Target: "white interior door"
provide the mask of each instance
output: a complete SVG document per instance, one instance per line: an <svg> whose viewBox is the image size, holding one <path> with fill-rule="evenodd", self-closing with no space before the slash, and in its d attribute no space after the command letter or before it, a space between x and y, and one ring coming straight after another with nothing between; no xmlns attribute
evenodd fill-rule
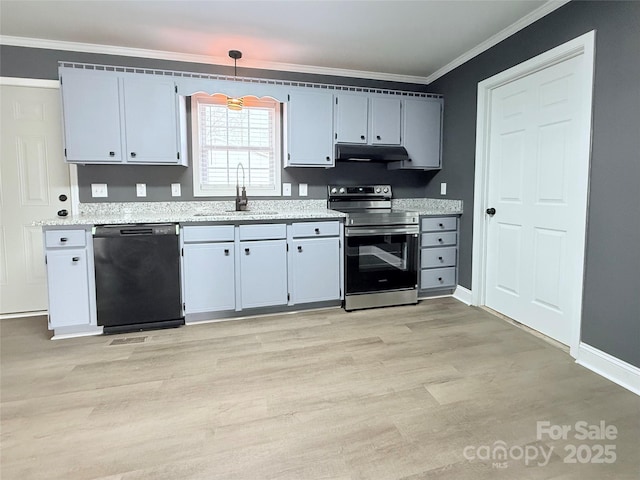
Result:
<svg viewBox="0 0 640 480"><path fill-rule="evenodd" d="M48 307L41 227L32 226L33 221L54 217L60 209L71 210L69 169L63 159L60 102L60 94L58 88L46 88L0 85L1 118L0 157L0 197L1 207L0 230L0 314L42 311ZM66 195L66 200L60 201L59 195Z"/></svg>
<svg viewBox="0 0 640 480"><path fill-rule="evenodd" d="M586 162L579 143L583 121L584 90L579 75L583 56L579 55L494 89L490 106L489 152L487 206L495 209L495 214L487 216L486 305L568 346L572 337L572 319L579 318L574 298L581 295L582 281L574 275L581 267L584 256L583 250L587 179L576 173L586 171L579 162Z"/></svg>

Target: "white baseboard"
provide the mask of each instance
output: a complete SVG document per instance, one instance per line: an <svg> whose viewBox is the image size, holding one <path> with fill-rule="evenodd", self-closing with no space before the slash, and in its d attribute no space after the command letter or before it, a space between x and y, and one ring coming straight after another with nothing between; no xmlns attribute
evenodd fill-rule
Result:
<svg viewBox="0 0 640 480"><path fill-rule="evenodd" d="M472 291L464 287L458 285L453 293L453 297L459 301L468 305L472 305Z"/></svg>
<svg viewBox="0 0 640 480"><path fill-rule="evenodd" d="M45 311L35 311L27 312L13 313L1 314L0 316L0 320L17 318L26 317L40 316L47 315L49 311L43 310Z"/></svg>
<svg viewBox="0 0 640 480"><path fill-rule="evenodd" d="M581 342L578 349L578 354L576 360L577 363L640 396L640 369L589 345Z"/></svg>

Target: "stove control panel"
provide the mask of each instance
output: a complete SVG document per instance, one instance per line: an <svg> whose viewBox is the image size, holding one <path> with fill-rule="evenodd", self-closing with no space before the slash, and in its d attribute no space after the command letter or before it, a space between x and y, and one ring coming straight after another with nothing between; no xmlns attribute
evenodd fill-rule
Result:
<svg viewBox="0 0 640 480"><path fill-rule="evenodd" d="M341 186L331 185L328 187L329 197L379 197L381 196L391 198L391 185L369 185L347 186Z"/></svg>

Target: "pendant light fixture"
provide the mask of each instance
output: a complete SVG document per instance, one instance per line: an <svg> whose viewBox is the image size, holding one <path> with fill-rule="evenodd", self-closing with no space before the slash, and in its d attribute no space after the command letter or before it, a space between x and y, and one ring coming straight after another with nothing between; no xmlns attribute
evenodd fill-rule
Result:
<svg viewBox="0 0 640 480"><path fill-rule="evenodd" d="M237 111L242 110L243 104L243 97L227 97L227 106L229 110L233 110ZM237 75L237 60L242 58L242 52L238 50L229 50L228 54L230 58L234 59L234 77L238 76Z"/></svg>

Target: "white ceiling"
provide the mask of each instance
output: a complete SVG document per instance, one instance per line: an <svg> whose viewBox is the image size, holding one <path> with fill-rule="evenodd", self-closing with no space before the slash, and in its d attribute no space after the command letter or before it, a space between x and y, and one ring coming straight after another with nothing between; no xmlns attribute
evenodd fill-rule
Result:
<svg viewBox="0 0 640 480"><path fill-rule="evenodd" d="M231 49L241 50L244 54L237 67L271 68L277 70L322 73L423 83L427 83L563 4L568 0L440 0L296 1L268 0L256 1L180 0L0 0L0 43L7 44L173 59L227 65L234 65L226 53Z"/></svg>

